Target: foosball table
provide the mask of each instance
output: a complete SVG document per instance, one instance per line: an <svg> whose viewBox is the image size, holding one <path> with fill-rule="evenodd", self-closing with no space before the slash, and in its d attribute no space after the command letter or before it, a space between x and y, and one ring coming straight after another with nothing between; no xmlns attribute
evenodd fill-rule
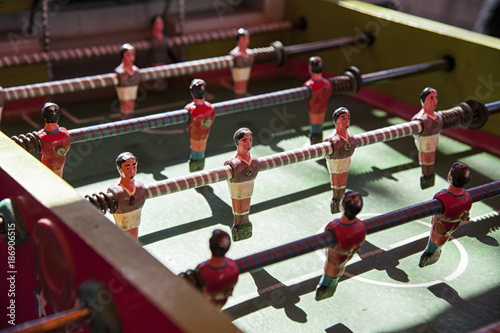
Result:
<svg viewBox="0 0 500 333"><path fill-rule="evenodd" d="M110 66L109 74L95 74L90 67L86 76L39 81L49 69L56 74L80 61L102 67L110 54L124 59L131 48L109 47L6 56L0 59L0 73L26 73L26 81L0 87L3 116L0 125L0 196L1 308L6 310L1 322L0 332L146 332L310 332L494 332L500 325L499 243L500 239L500 134L498 130L500 105L500 40L359 1L287 1L283 3L283 21L221 31L169 39L168 48L182 47L187 59L136 68L134 108L125 112L122 96L114 88L124 84ZM344 206L333 208L337 188L331 164L337 149L326 137L342 132L334 112L342 107L349 111L348 129L353 151L341 191L355 191L362 199L362 207L356 216L366 229L366 240L342 266L335 295L320 300L318 293L330 255L347 236L324 228L348 215ZM471 178L463 188L471 195L472 207L461 215L460 225L451 233L438 261L424 268L418 262L428 243L435 215L446 213L445 205L433 195L451 186L450 170L456 161L468 166ZM230 235L230 247L224 258L232 258L239 276L216 307L208 293L196 289L196 267L213 256L208 241L217 229ZM145 185L135 237L117 227L122 200L107 188L119 182L125 171L114 160L124 151L134 154L133 179ZM60 114L58 125L67 129L67 146L58 146L57 154L64 157L63 168L42 160L44 119L38 114L46 102L55 103ZM414 142L426 131L426 123L412 117L425 107L426 96L419 95L427 87L432 87L436 98L434 107L442 122L430 164ZM331 86L324 121L314 122L308 110L315 91L303 84L313 76L310 65L313 55L322 60L322 75ZM227 160L238 156L244 137L232 137L241 127L251 130L249 150L257 167L244 169L253 189L242 199L233 195L238 172ZM237 29L245 28L254 61L245 92L239 91L231 71L241 65L230 52L242 32ZM208 101L213 109L201 153L193 133L194 114L186 105ZM149 42L122 41L131 45L137 63L152 46ZM194 79L204 80L203 99L193 87ZM215 27L220 21L220 15L205 17ZM432 182L424 179L429 164L432 168ZM137 200L130 192L126 203L133 207ZM250 210L236 208L244 201ZM191 164L200 155L204 163Z"/></svg>

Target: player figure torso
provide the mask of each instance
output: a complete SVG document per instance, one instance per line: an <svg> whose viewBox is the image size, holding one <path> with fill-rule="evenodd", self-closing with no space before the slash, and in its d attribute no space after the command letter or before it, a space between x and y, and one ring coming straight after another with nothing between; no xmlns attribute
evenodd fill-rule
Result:
<svg viewBox="0 0 500 333"><path fill-rule="evenodd" d="M311 96L308 100L309 111L315 113L325 113L327 108L328 103L328 99L330 98L332 92L332 88L330 83L327 79L318 80L314 80L310 79L303 84L311 89Z"/></svg>
<svg viewBox="0 0 500 333"><path fill-rule="evenodd" d="M253 180L256 178L259 170L259 163L258 159L252 155L251 159L249 164L235 156L225 161L224 165L230 165L233 170L233 178L229 181L234 182L245 182Z"/></svg>
<svg viewBox="0 0 500 333"><path fill-rule="evenodd" d="M440 133L443 127L443 120L441 114L437 113L435 113L436 115L436 119L433 119L426 114L423 110L420 110L416 115L412 117L412 120L419 120L421 121L423 126L423 131L418 135L421 136L428 136L435 135Z"/></svg>
<svg viewBox="0 0 500 333"><path fill-rule="evenodd" d="M352 156L356 147L356 140L349 132L347 141L340 137L334 133L332 133L323 141L330 142L333 146L333 154L329 155L329 159L342 159L347 158Z"/></svg>
<svg viewBox="0 0 500 333"><path fill-rule="evenodd" d="M125 69L123 65L121 64L115 68L115 71L118 77L119 84L117 85L120 87L135 86L139 84L141 78L138 67L134 65L133 67L133 71L131 73Z"/></svg>
<svg viewBox="0 0 500 333"><path fill-rule="evenodd" d="M234 60L233 67L237 68L241 68L250 67L253 65L254 61L254 55L252 50L250 49L246 49L246 53L245 54L241 53L238 47L237 47L232 50L231 50L229 54L233 56Z"/></svg>
<svg viewBox="0 0 500 333"><path fill-rule="evenodd" d="M40 138L41 145L41 149L40 156L43 164L55 164L59 166L59 168L63 166L66 159L66 156L69 150L71 145L71 141L70 136L66 128L60 126L57 133L50 134L46 132L43 129L37 132Z"/></svg>
<svg viewBox="0 0 500 333"><path fill-rule="evenodd" d="M135 180L135 189L132 193L126 190L120 185L118 183L113 185L108 188L108 192L114 193L113 194L118 203L118 208L115 213L118 214L128 213L142 208L146 200L147 192L145 185L139 181Z"/></svg>
<svg viewBox="0 0 500 333"><path fill-rule="evenodd" d="M212 267L206 262L202 263L197 266L197 270L202 274L205 286L204 293L208 295L212 300L215 303L222 307L226 302L228 297L232 295L232 292L238 280L239 270L235 261L225 257L225 264L220 267Z"/></svg>
<svg viewBox="0 0 500 333"><path fill-rule="evenodd" d="M460 195L456 195L452 193L447 190L443 190L435 194L434 199L439 199L443 204L445 208L444 214L437 215L442 222L460 222L463 218L465 213L468 217L468 213L472 205L472 198L469 192L465 191Z"/></svg>
<svg viewBox="0 0 500 333"><path fill-rule="evenodd" d="M190 118L189 122L188 127L189 132L192 139L206 139L209 134L211 124L212 126L215 117L214 109L210 102L206 102L202 105L197 105L193 102L191 102L184 107L190 112Z"/></svg>
<svg viewBox="0 0 500 333"><path fill-rule="evenodd" d="M365 224L361 221L356 218L348 223L342 223L339 219L335 219L326 226L325 231L330 230L334 232L336 236L337 243L336 248L338 254L345 255L351 255L364 243L366 235L366 228Z"/></svg>

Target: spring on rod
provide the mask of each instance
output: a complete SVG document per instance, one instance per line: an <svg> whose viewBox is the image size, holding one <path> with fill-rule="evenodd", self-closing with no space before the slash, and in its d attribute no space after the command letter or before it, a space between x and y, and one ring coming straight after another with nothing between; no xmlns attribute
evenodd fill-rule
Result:
<svg viewBox="0 0 500 333"><path fill-rule="evenodd" d="M85 195L85 199L95 206L104 214L109 210L111 214L115 213L118 207L118 202L112 193L108 192L109 193L100 192L98 193L94 193L90 195Z"/></svg>
<svg viewBox="0 0 500 333"><path fill-rule="evenodd" d="M41 143L40 138L37 132L33 130L33 132L25 134L21 134L17 136L12 136L11 139L26 150L29 151L35 151L39 153L41 152Z"/></svg>

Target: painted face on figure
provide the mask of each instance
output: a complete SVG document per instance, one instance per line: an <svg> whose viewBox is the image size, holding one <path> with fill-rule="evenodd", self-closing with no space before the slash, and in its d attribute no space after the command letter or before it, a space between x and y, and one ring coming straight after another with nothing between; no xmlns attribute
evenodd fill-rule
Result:
<svg viewBox="0 0 500 333"><path fill-rule="evenodd" d="M250 40L250 36L247 34L240 36L238 43L239 41L238 46L241 48L247 48L249 46Z"/></svg>
<svg viewBox="0 0 500 333"><path fill-rule="evenodd" d="M162 18L158 17L154 20L153 29L154 31L161 32L164 30L164 22Z"/></svg>
<svg viewBox="0 0 500 333"><path fill-rule="evenodd" d="M137 163L136 159L131 158L121 164L120 170L120 174L125 178L131 179L135 177L137 170Z"/></svg>
<svg viewBox="0 0 500 333"><path fill-rule="evenodd" d="M133 65L135 61L135 50L127 50L123 55L123 60L124 64L129 65Z"/></svg>
<svg viewBox="0 0 500 333"><path fill-rule="evenodd" d="M435 91L431 91L424 101L423 108L426 110L430 110L434 111L436 108L438 103L438 99L437 92Z"/></svg>
<svg viewBox="0 0 500 333"><path fill-rule="evenodd" d="M350 114L346 113L343 113L345 114L341 114L338 118L335 127L337 131L346 132L350 125Z"/></svg>
<svg viewBox="0 0 500 333"><path fill-rule="evenodd" d="M252 135L250 134L245 134L243 138L242 138L238 141L238 145L237 149L239 154L247 152L249 152L252 146L253 140Z"/></svg>

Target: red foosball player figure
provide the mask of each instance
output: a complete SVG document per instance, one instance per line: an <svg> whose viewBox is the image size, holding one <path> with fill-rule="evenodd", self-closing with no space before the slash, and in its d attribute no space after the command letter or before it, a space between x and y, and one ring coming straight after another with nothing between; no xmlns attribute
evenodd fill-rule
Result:
<svg viewBox="0 0 500 333"><path fill-rule="evenodd" d="M313 144L321 143L323 139L322 135L324 119L328 104L328 100L332 93L331 82L324 78L322 73L323 69L323 62L321 58L317 56L309 57L309 63L308 68L311 78L303 84L310 88L311 96L308 100L308 109L311 128L309 133L310 143Z"/></svg>
<svg viewBox="0 0 500 333"><path fill-rule="evenodd" d="M206 84L204 80L199 79L195 79L191 81L190 90L193 101L185 106L190 114L188 129L190 137L190 144L191 152L189 162L189 168L190 172L198 171L204 169L205 157L205 153L207 142L210 132L210 127L213 123L215 116L214 109L211 103L205 101L206 89Z"/></svg>
<svg viewBox="0 0 500 333"><path fill-rule="evenodd" d="M250 150L252 146L252 132L247 128L240 128L235 133L233 137L237 150L233 157L225 161L224 165L230 165L233 171L233 175L232 179L228 180L232 202L234 218L234 223L232 229L232 233L233 241L237 241L250 238L252 234L252 225L249 219L250 202L254 187L254 182L259 170L259 163L257 158L250 154Z"/></svg>
<svg viewBox="0 0 500 333"><path fill-rule="evenodd" d="M435 152L437 148L439 140L439 135L443 126L443 121L441 115L434 112L438 102L437 90L427 87L422 92L420 96L420 101L422 105L422 108L411 120L420 120L422 124L423 128L422 132L418 135L415 136L415 143L419 153L419 160L422 170L422 174L420 180L421 188L424 189L434 186L435 178L434 168L435 156Z"/></svg>
<svg viewBox="0 0 500 333"><path fill-rule="evenodd" d="M120 175L120 179L118 183L113 185L108 188L108 192L112 193L118 203L118 208L113 214L116 225L132 236L136 240L138 240L138 230L141 218L141 211L146 199L147 191L143 183L134 179L137 172L137 159L131 152L123 152L116 159L116 166Z"/></svg>
<svg viewBox="0 0 500 333"><path fill-rule="evenodd" d="M45 125L43 129L37 132L37 133L40 138L41 150L40 155L42 163L62 178L67 153L70 149L71 143L70 136L66 128L58 126L58 123L61 113L58 105L53 103L45 103L41 111L42 118L44 119Z"/></svg>
<svg viewBox="0 0 500 333"><path fill-rule="evenodd" d="M238 280L239 272L237 262L224 256L230 248L231 240L229 234L221 230L215 229L209 242L212 255L210 259L198 265L195 270L201 278L200 283L202 293L206 296L220 309L224 306L228 299L232 294L234 288Z"/></svg>
<svg viewBox="0 0 500 333"><path fill-rule="evenodd" d="M330 175L331 186L333 190L333 197L330 203L331 211L332 214L340 212L340 202L344 195L352 156L356 147L356 139L347 131L350 125L350 113L348 109L342 107L337 109L333 113L333 121L335 125L335 129L332 134L325 138L324 142L330 142L333 147L333 153L326 157L327 165Z"/></svg>
<svg viewBox="0 0 500 333"><path fill-rule="evenodd" d="M446 244L451 235L459 226L461 222L469 220L469 211L472 205L472 198L468 191L463 188L469 181L471 176L471 172L468 166L459 162L455 162L451 168L447 177L449 185L448 189L443 190L434 195L433 199L437 199L441 201L444 207L444 212L433 216L431 222L432 226L428 244L420 259L419 266L424 267L436 263L440 257L442 251L442 247Z"/></svg>
<svg viewBox="0 0 500 333"><path fill-rule="evenodd" d="M231 69L233 79L235 98L248 97L247 88L254 60L253 50L247 48L250 42L250 37L249 33L246 29L240 28L237 34L237 46L229 53L234 59L234 63Z"/></svg>
<svg viewBox="0 0 500 333"><path fill-rule="evenodd" d="M135 110L135 102L137 95L138 86L140 82L140 77L139 68L134 65L136 53L135 52L135 48L129 43L121 45L121 64L117 67L115 69L119 82L116 88L117 94L120 101L120 110L123 118L129 118Z"/></svg>
<svg viewBox="0 0 500 333"><path fill-rule="evenodd" d="M361 195L357 192L347 191L342 201L343 213L340 219L335 219L326 226L325 231L329 231L334 233L336 238L337 244L333 247L327 249L327 259L325 264L324 273L317 288L315 299L319 301L333 296L335 292L340 278L343 274L347 263L360 248L364 242L366 235L366 228L364 223L355 217L361 211L363 204Z"/></svg>

